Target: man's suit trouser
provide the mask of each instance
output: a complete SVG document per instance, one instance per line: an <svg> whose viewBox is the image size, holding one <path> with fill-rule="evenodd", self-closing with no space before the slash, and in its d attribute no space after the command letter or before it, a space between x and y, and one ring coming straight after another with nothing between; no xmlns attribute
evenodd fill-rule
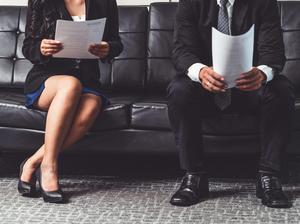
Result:
<svg viewBox="0 0 300 224"><path fill-rule="evenodd" d="M230 112L253 114L259 117L261 150L260 165L264 167L279 171L281 166L282 159L289 139L292 121L295 109L293 88L289 80L285 77L281 75L276 75L273 80L262 86L259 90L248 92L232 89L232 103L230 107L223 112L218 109L214 102L214 94L209 92L203 88L201 84L190 80L186 75L175 76L173 81L169 84L167 91L169 119L175 135L175 139L179 154L181 169L189 171L197 171L203 168L203 151L201 123L205 117L219 116L221 113L232 113Z"/></svg>

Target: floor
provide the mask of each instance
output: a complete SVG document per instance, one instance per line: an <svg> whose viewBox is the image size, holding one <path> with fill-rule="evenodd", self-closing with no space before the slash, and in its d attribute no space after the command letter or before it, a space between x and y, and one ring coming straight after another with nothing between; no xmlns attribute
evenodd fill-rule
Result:
<svg viewBox="0 0 300 224"><path fill-rule="evenodd" d="M0 223L6 224L31 223L93 223L109 224L126 223L130 224L147 223L156 224L167 223L171 224L202 223L231 223L299 223L300 205L300 168L296 162L289 175L290 179L284 188L286 193L293 202L293 207L289 209L273 209L262 206L259 199L255 198L255 180L251 175L244 177L238 176L233 178L234 173L230 172L231 176L210 177L210 198L206 201L191 207L185 208L175 207L169 204L170 197L179 186L181 177L176 173L171 175L167 172L161 175L150 167L153 175L149 175L148 168L144 167L146 175L132 174L132 169L118 175L114 172L99 173L88 170L86 166L66 167L62 173L61 184L68 198L68 203L59 205L44 203L40 197L34 198L26 198L19 196L16 190L17 178L16 166L21 159L0 159L1 176L0 181ZM75 161L68 161L70 164Z"/></svg>

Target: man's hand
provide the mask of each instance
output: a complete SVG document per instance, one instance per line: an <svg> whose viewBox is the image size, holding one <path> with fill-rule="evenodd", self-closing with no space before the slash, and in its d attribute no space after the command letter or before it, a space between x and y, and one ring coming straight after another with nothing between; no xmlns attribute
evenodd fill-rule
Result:
<svg viewBox="0 0 300 224"><path fill-rule="evenodd" d="M57 53L63 49L63 44L59 41L54 40L50 39L43 39L40 46L40 50L42 55L46 56L50 56Z"/></svg>
<svg viewBox="0 0 300 224"><path fill-rule="evenodd" d="M262 85L262 84L266 79L267 78L265 74L260 70L258 68L254 67L252 70L246 73L241 74L240 78L236 80L236 88L237 88L242 91L253 91L259 89Z"/></svg>
<svg viewBox="0 0 300 224"><path fill-rule="evenodd" d="M225 92L226 84L224 81L224 78L215 72L214 72L212 67L205 67L201 69L199 74L199 78L203 87L207 90L211 92L217 93L221 92Z"/></svg>
<svg viewBox="0 0 300 224"><path fill-rule="evenodd" d="M100 58L105 58L108 54L110 49L110 45L106 42L103 41L99 44L94 44L89 47L89 52L96 56Z"/></svg>

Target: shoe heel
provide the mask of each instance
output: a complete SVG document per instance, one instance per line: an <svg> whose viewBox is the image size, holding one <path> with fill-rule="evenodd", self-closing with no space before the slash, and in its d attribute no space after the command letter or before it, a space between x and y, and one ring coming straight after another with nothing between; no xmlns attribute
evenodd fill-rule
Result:
<svg viewBox="0 0 300 224"><path fill-rule="evenodd" d="M58 191L49 192L41 191L44 202L49 203L62 203L64 202L64 198L63 194L61 190L56 190Z"/></svg>
<svg viewBox="0 0 300 224"><path fill-rule="evenodd" d="M36 186L32 184L29 184L25 182L19 181L18 186L18 190L19 194L23 195L21 196L31 197L35 196L37 191L36 190Z"/></svg>
<svg viewBox="0 0 300 224"><path fill-rule="evenodd" d="M45 191L42 186L41 181L41 170L40 166L36 171L36 177L39 183L39 188L44 201L44 202L51 203L63 203L65 200L64 195L61 189L59 188L58 190L54 191Z"/></svg>
<svg viewBox="0 0 300 224"><path fill-rule="evenodd" d="M22 181L21 178L22 173L23 171L23 167L27 160L27 159L23 161L20 166L20 170L19 177L18 186L17 188L20 195L27 197L34 197L36 194L36 179L34 175L33 174L32 181L30 183Z"/></svg>

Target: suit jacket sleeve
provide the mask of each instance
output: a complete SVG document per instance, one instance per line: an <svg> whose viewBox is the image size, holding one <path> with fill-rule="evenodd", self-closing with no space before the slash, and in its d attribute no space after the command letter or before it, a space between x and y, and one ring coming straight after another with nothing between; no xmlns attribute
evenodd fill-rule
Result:
<svg viewBox="0 0 300 224"><path fill-rule="evenodd" d="M194 15L193 12L192 4L190 0L180 0L179 3L175 20L174 35L174 46L172 54L172 58L174 65L179 72L183 73L187 73L189 67L195 63L202 63L199 56L201 53L201 47L199 43L200 41L197 24L197 20Z"/></svg>
<svg viewBox="0 0 300 224"><path fill-rule="evenodd" d="M50 58L49 56L45 56L41 54L40 47L43 38L41 35L41 28L43 20L41 7L34 6L34 3L29 3L27 14L26 24L25 31L25 38L23 43L22 52L25 58L29 60L34 64L44 64L48 62Z"/></svg>
<svg viewBox="0 0 300 224"><path fill-rule="evenodd" d="M121 39L119 35L119 23L118 8L116 2L116 0L108 0L108 5L109 15L108 22L106 25L108 30L108 34L107 36L108 40L103 40L108 42L110 46L110 50L108 56L103 60L101 61L106 61L106 60L110 62L113 58L119 55L123 50L123 45L121 41Z"/></svg>
<svg viewBox="0 0 300 224"><path fill-rule="evenodd" d="M283 69L285 63L285 59L283 38L278 9L277 2L276 0L268 0L262 4L263 10L261 10L260 21L258 31L258 40L257 44L258 50L258 65L266 65L272 68L276 71L275 74Z"/></svg>

